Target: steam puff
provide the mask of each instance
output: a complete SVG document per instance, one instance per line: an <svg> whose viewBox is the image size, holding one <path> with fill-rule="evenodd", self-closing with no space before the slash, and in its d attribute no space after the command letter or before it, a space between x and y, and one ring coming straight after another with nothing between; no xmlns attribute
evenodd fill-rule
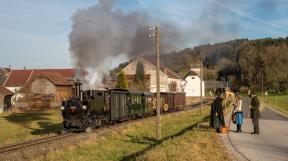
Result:
<svg viewBox="0 0 288 161"><path fill-rule="evenodd" d="M156 23L152 23L150 16L138 12L134 12L127 14L117 10L116 11L112 10L115 0L101 0L98 5L93 6L87 9L82 9L77 11L72 18L73 24L72 30L69 36L70 46L70 52L76 67L91 72L93 76L87 77L89 86L92 84L98 84L106 72L107 73L111 68L111 66L107 66L102 63L105 62L109 59L114 59L114 58L124 54L126 58L130 58L142 55L154 53L154 42L148 37L149 33L147 25ZM182 43L178 40L179 43L175 43L178 37L179 39L177 28L171 24L164 22L159 22L158 26L166 26L167 29L160 30L165 36L161 37L161 51L164 52L177 48L177 44Z"/></svg>

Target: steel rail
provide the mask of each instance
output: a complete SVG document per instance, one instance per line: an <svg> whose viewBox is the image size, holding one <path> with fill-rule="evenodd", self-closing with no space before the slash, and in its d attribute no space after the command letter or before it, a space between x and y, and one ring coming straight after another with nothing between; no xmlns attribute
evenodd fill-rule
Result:
<svg viewBox="0 0 288 161"><path fill-rule="evenodd" d="M76 133L66 133L68 134L64 134L52 136L38 139L33 140L20 143L16 144L9 145L4 147L0 147L0 154L2 153L14 151L35 145L41 144L44 143L53 141L61 139L72 136L76 135Z"/></svg>

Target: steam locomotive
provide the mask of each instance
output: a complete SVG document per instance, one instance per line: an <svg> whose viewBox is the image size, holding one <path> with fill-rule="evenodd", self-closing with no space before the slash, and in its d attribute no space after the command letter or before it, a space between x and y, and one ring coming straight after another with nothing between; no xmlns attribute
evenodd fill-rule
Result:
<svg viewBox="0 0 288 161"><path fill-rule="evenodd" d="M123 121L152 115L156 114L156 95L150 92L140 91L134 91L119 89L95 90L90 90L80 91L80 83L75 83L75 96L68 100L62 102L61 111L62 111L64 131L82 131L107 125L112 124ZM160 93L161 101L161 111L166 112L179 110L183 110L185 106L185 93L165 92Z"/></svg>

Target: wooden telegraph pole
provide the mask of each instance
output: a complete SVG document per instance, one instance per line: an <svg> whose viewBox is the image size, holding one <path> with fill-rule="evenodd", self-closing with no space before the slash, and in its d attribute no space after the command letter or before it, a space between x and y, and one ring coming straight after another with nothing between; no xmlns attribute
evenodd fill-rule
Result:
<svg viewBox="0 0 288 161"><path fill-rule="evenodd" d="M263 85L263 68L261 71L261 88L262 98L261 98L263 102L264 93L263 88L264 90Z"/></svg>
<svg viewBox="0 0 288 161"><path fill-rule="evenodd" d="M156 81L157 91L156 106L157 110L156 123L156 136L157 140L160 140L161 138L161 131L160 114L160 36L159 27L155 26L157 27L151 27L149 28L150 32L154 32L148 36L151 37L153 37L155 39L156 47Z"/></svg>
<svg viewBox="0 0 288 161"><path fill-rule="evenodd" d="M200 61L200 97L201 103L200 110L200 114L202 114L203 106L203 100L202 95L203 95L202 91L203 87L202 88L203 74L203 63L201 59Z"/></svg>

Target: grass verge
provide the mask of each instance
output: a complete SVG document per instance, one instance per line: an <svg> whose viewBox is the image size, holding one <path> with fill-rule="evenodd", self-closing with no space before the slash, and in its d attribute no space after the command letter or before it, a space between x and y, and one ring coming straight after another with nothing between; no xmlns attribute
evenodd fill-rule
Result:
<svg viewBox="0 0 288 161"><path fill-rule="evenodd" d="M158 141L154 139L155 131L155 120L152 118L144 121L134 122L124 125L116 129L109 129L100 134L91 133L90 139L84 140L76 146L71 146L66 149L39 157L35 160L65 160L74 161L79 160L83 161L88 160L98 161L119 160L153 160L157 161L166 160L223 160L229 160L228 156L220 142L216 133L208 128L209 110L205 109L202 115L199 115L199 111L190 111L167 115L161 117L162 139ZM200 128L194 128L200 125Z"/></svg>
<svg viewBox="0 0 288 161"><path fill-rule="evenodd" d="M269 93L269 95L267 96L264 95L263 100L260 93L258 97L260 98L261 102L262 102L266 103L275 108L287 114L288 114L288 96L287 92L286 94L277 94Z"/></svg>
<svg viewBox="0 0 288 161"><path fill-rule="evenodd" d="M45 110L41 111L31 111L27 112L19 111L11 113L5 113L0 115L0 146L2 146L10 144L22 142L25 140L50 135L57 134L55 133L59 132L62 126L62 118L60 114L59 110Z"/></svg>

